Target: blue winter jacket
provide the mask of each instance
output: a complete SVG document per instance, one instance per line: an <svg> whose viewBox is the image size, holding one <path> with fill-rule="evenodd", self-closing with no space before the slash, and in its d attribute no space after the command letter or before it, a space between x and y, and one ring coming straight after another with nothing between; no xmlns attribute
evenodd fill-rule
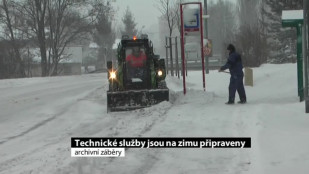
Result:
<svg viewBox="0 0 309 174"><path fill-rule="evenodd" d="M243 76L243 70L242 72L243 67L240 54L237 53L237 52L234 52L230 53L226 64L219 69L224 70L229 69L231 76L237 75L238 76Z"/></svg>

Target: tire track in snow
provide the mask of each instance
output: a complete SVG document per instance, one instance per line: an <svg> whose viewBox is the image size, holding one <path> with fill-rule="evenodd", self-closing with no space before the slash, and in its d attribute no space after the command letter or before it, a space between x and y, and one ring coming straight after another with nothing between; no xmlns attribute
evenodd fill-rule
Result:
<svg viewBox="0 0 309 174"><path fill-rule="evenodd" d="M152 130L152 127L158 123L163 121L166 119L168 111L172 108L173 104L169 102L165 102L146 108L124 112L113 112L108 114L112 117L116 117L118 122L109 123L109 127L102 130L102 132L109 131L113 131L108 133L107 133L106 137L117 137L119 134L123 137L128 136L141 137L148 132ZM65 173L69 173L73 171L77 169L74 173L82 173L87 167L91 166L92 170L99 172L96 173L103 173L99 171L104 171L108 170L106 167L113 165L118 162L119 159L112 158L108 159L104 158L103 160L99 159L101 163L99 165L93 161L93 164L88 160L85 165L85 160L77 160L69 165ZM146 171L146 168L148 168L155 163L149 162L147 167L141 170ZM132 150L127 148L126 151L126 155L130 154Z"/></svg>
<svg viewBox="0 0 309 174"><path fill-rule="evenodd" d="M233 114L234 116L235 114L234 124L236 132L235 132L237 136L242 137L251 137L251 148L249 149L235 149L236 155L236 160L234 160L234 164L233 168L236 174L237 173L248 173L252 167L254 167L259 164L256 163L256 161L257 153L255 156L251 156L252 151L256 152L257 146L258 145L256 140L258 132L259 123L258 122L258 118L257 118L260 112L260 108L258 106L254 105L250 105L250 103L248 103L242 106L239 106ZM251 107L250 111L249 113L247 107ZM242 113L247 111L247 114ZM255 150L252 149L254 148Z"/></svg>
<svg viewBox="0 0 309 174"><path fill-rule="evenodd" d="M172 112L174 116L170 117L169 121L176 119L182 120L179 122L175 120L175 124L186 127L191 123L192 123L199 127L204 128L207 135L223 135L234 136L238 135L237 129L233 129L239 112L238 106L232 106L234 107L226 106L228 110L222 110L221 104L219 106L213 93L205 93L202 91L198 91L192 90L190 95L188 92L188 97L182 97L182 95L176 100L177 108L173 108ZM137 155L141 163L140 167L133 168L129 173L158 173L163 171L157 168L171 167L166 169L171 171L172 167L177 167L175 173L187 173L192 169L193 173L205 170L210 171L210 173L228 173L234 166L234 160L237 159L236 155L232 149L220 149L212 151L203 151L199 154L204 154L208 157L206 158L197 154L197 157L192 156L188 158L196 161L195 165L203 168L195 168L188 166L189 170L176 165L180 164L189 159L179 160L179 158L185 158L187 157L179 154L183 153L186 154L191 153L195 153L196 149L186 149L177 153L178 148L174 150L152 149L144 153ZM198 116L190 117L193 119L197 119L201 121L192 121L186 117L194 113L193 110L204 106L205 104L208 105L207 110L210 113L215 113L214 109L220 109L218 116L214 115L208 115L207 118ZM177 128L173 129L168 129L161 132L165 135L174 136L182 135L178 133L169 133L165 131L178 131L183 132L184 128ZM169 166L165 166L159 159L170 159L176 158L175 163L171 163ZM188 132L191 132L192 136L197 135L198 136L200 132L193 132L200 129L196 129ZM199 123L204 122L210 122L210 126L204 126ZM168 127L173 125L165 124L158 127L166 126ZM220 124L212 124L213 120ZM217 125L220 127L215 127L212 125ZM176 114L180 114L179 118ZM122 174L126 172L118 172ZM180 169L183 168L183 171ZM175 156L171 158L171 156Z"/></svg>
<svg viewBox="0 0 309 174"><path fill-rule="evenodd" d="M30 127L24 131L19 133L19 134L12 136L3 138L5 139L1 141L0 140L0 145L1 145L9 141L19 137L23 136L28 133L37 129L42 126L43 126L49 122L52 121L58 117L62 115L66 112L67 112L68 108L69 108L75 104L75 102L72 102L68 105L60 107L62 108L56 113L51 115L54 115L46 119L41 121ZM93 89L93 91L94 91L100 88L95 88L97 89ZM92 92L91 90L90 94ZM85 98L84 96L83 98ZM78 98L77 100L79 100Z"/></svg>
<svg viewBox="0 0 309 174"><path fill-rule="evenodd" d="M0 140L0 145L1 145L9 141L19 137L23 136L28 133L34 130L35 130L40 127L53 120L58 116L56 115L55 115L51 117L36 124L25 131L20 133L20 134L14 136L8 137L1 141ZM60 112L59 114L61 114Z"/></svg>
<svg viewBox="0 0 309 174"><path fill-rule="evenodd" d="M59 142L67 141L65 140L69 137L67 136L71 133L65 132L60 135L60 137L58 137L57 141L51 142L35 148L30 151L20 154L12 158L7 160L0 163L0 171L9 170L11 166L15 166L18 164L22 164L19 162L23 161L24 163L27 161L31 162L31 159L29 159L31 157L41 153L42 153L42 154L41 156L42 160L47 157L43 155L44 154L49 154L47 153L43 153L45 149L47 149L52 148L49 146L57 146ZM45 125L50 124L55 124L52 122L56 122L57 118L62 118L60 117L66 116L67 112L75 106L78 102L83 100L83 99L88 97L95 91L97 91L103 89L103 87L99 87L89 91L84 97L74 100L77 102L72 102L68 105L62 107L59 112L55 114L51 117L45 120L38 123L27 130L15 136L10 137L0 143L0 145L3 145L8 142L16 140L18 138L24 138L25 135L30 134L34 131L39 131L40 128L44 128ZM28 157L29 160L27 160ZM41 131L44 132L46 131Z"/></svg>
<svg viewBox="0 0 309 174"><path fill-rule="evenodd" d="M181 102L183 100L183 96L182 92L178 92L170 91L170 101L168 106L167 106L163 109L163 111L161 106L153 106L152 108L148 108L142 109L139 113L137 117L141 117L148 116L157 117L157 119L153 120L152 121L148 126L142 126L144 127L140 132L137 137L141 137L150 132L154 126L159 124L160 122L164 122L168 117L167 113L172 109L174 105L185 104ZM142 151L146 149L131 149L127 148L126 151L126 156L138 156L138 160L142 160L139 165L132 168L132 166L123 166L119 169L118 173L126 173L130 170L130 173L148 173L156 164L160 158L161 153L159 152L163 149L147 149L147 153ZM113 172L113 167L109 167L112 166L125 165L121 163L119 165L119 159L112 158L107 162L103 162L103 163L97 173L102 173L100 172L99 171L106 171L104 172L109 173ZM161 105L165 105L167 104L161 103ZM127 169L127 167L131 168L132 169ZM126 133L121 133L121 135L122 135ZM124 168L127 170L122 170ZM139 150L139 152L135 151ZM137 124L138 125L142 123Z"/></svg>
<svg viewBox="0 0 309 174"><path fill-rule="evenodd" d="M40 163L40 166L47 166L51 163L57 163L59 170L63 171L62 169L71 164L64 164L68 157L62 154L70 150L61 148L59 153L56 149L62 146L66 146L68 137L73 136L72 132L78 132L85 135L91 136L96 135L100 135L101 137L104 131L104 136L116 136L120 134L122 135L129 132L131 135L140 136L151 130L151 127L158 121L165 118L164 116L171 105L165 106L158 104L161 106L155 106L134 111L127 113L113 113L105 115L106 113L106 96L102 94L106 90L104 86L91 91L87 96L76 100L78 101L73 103L68 107L67 107L48 121L43 123L39 126L35 126L30 130L22 134L24 135L29 134L31 139L31 131L41 131L48 124L56 124L59 122L58 118L63 118L70 115L70 110L80 103L81 106L85 102L93 102L99 104L103 104L103 115L102 120L94 120L91 122L86 122L74 127L75 126L68 125L58 138L51 142L43 144L31 150L16 156L8 160L1 162L0 167L0 171L7 171L13 169L18 165L22 166L31 163L34 159ZM40 167L36 168L32 168L30 172L36 173L39 171L46 171L47 169ZM52 155L50 155L50 149L54 149ZM52 161L45 159L48 158L55 159ZM137 122L136 120L142 120L141 122ZM41 155L39 154L47 154L47 156ZM52 173L53 173L55 169L51 169ZM102 98L98 97L101 93ZM157 113L156 116L152 114ZM17 137L14 139L9 140L16 140ZM140 127L137 130L136 127ZM24 137L21 134L20 137Z"/></svg>

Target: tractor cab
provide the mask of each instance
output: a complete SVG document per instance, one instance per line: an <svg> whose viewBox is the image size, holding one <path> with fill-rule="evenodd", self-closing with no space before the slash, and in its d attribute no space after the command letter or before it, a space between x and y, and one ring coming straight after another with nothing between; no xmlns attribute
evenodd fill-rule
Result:
<svg viewBox="0 0 309 174"><path fill-rule="evenodd" d="M148 74L149 74L146 62L147 62L147 58L146 51L145 47L140 45L131 45L133 46L126 47L125 50L125 65L124 63L125 76L124 76L126 83L125 82L126 89L147 89L148 85L146 84L148 83L147 78Z"/></svg>
<svg viewBox="0 0 309 174"><path fill-rule="evenodd" d="M108 110L112 111L123 110L127 110L145 107L164 101L169 101L169 91L166 85L165 80L166 72L164 59L159 59L159 56L154 54L152 42L149 40L147 35L143 35L139 38L135 37L131 38L128 36L123 36L117 51L118 65L116 70L114 69L112 63L108 62L107 66L108 70L109 88L107 92L107 100Z"/></svg>

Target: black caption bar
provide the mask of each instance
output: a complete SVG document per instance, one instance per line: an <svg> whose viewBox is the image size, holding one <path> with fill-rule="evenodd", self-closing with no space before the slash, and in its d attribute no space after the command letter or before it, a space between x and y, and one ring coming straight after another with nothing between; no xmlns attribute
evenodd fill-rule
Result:
<svg viewBox="0 0 309 174"><path fill-rule="evenodd" d="M234 137L236 138L228 137L221 137L223 138L215 137L165 137L156 138L148 137L139 138L135 137L124 137L126 138L118 137L110 137L112 138L106 137L71 137L71 148L85 148L83 147L91 148L149 148L251 148L251 138L247 137Z"/></svg>

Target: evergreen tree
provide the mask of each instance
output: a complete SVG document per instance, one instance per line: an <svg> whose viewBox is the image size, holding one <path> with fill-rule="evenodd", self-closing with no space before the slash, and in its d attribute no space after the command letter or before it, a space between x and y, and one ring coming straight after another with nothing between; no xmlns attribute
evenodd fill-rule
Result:
<svg viewBox="0 0 309 174"><path fill-rule="evenodd" d="M267 42L270 48L269 61L276 63L281 63L295 61L296 57L296 30L293 28L283 28L281 18L282 14L282 10L291 10L302 9L303 0L287 0L283 1L279 0L261 0L262 4L264 7L263 11L260 11L265 19L265 31L267 38Z"/></svg>
<svg viewBox="0 0 309 174"><path fill-rule="evenodd" d="M122 21L124 25L124 30L121 31L121 34L124 35L135 36L137 34L137 30L136 27L137 23L136 23L133 15L128 6L127 8L123 18L122 17Z"/></svg>

